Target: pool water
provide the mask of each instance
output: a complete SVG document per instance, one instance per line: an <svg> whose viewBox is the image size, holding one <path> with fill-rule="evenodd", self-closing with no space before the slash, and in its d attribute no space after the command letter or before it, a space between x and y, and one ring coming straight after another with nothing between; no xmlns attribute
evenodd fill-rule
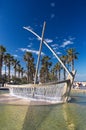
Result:
<svg viewBox="0 0 86 130"><path fill-rule="evenodd" d="M70 103L62 104L41 106L19 105L14 105L0 104L0 130L86 130L86 94L84 93L73 93L72 96L73 97Z"/></svg>

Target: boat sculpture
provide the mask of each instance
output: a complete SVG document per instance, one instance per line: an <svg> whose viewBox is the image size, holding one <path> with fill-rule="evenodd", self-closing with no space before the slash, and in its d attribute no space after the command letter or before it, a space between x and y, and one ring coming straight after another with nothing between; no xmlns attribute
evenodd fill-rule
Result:
<svg viewBox="0 0 86 130"><path fill-rule="evenodd" d="M10 89L10 94L14 96L17 96L22 98L26 98L32 101L32 100L37 101L41 101L50 102L51 104L54 103L61 103L68 102L70 99L70 95L71 87L72 87L75 75L76 72L74 71L75 72L70 72L66 67L58 56L55 52L47 43L44 39L44 34L46 22L44 22L42 33L42 36L41 37L36 33L34 31L27 27L22 27L27 30L33 34L39 39L40 39L40 45L38 58L37 63L35 76L34 80L34 84L29 86L30 87L25 87L19 86L13 87L13 85ZM58 82L53 83L41 84L37 84L37 78L39 65L41 52L42 48L42 44L44 43L55 56L57 59L61 64L68 74L68 76L66 80Z"/></svg>

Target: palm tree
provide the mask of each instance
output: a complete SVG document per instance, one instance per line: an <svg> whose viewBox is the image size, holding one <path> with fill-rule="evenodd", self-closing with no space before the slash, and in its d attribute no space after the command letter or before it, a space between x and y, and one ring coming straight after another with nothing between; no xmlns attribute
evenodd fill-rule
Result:
<svg viewBox="0 0 86 130"><path fill-rule="evenodd" d="M2 67L4 54L6 52L6 48L4 46L0 45L0 79L2 75Z"/></svg>
<svg viewBox="0 0 86 130"><path fill-rule="evenodd" d="M31 52L26 52L24 56L24 60L26 61L27 67L27 82L30 83L28 82L33 82L33 78L35 71L34 59Z"/></svg>
<svg viewBox="0 0 86 130"><path fill-rule="evenodd" d="M67 62L67 57L68 59L67 55L62 55L64 56L60 56L62 57L60 58L64 64L65 66ZM63 67L64 80L66 79L66 71Z"/></svg>
<svg viewBox="0 0 86 130"><path fill-rule="evenodd" d="M7 68L6 70L7 64L7 54L4 55L4 59L5 71L5 76L6 78L6 74Z"/></svg>
<svg viewBox="0 0 86 130"><path fill-rule="evenodd" d="M19 62L16 67L16 71L18 72L18 78L20 78L21 68L21 66Z"/></svg>
<svg viewBox="0 0 86 130"><path fill-rule="evenodd" d="M24 71L25 73L23 66L21 69L21 78L23 78L23 77Z"/></svg>
<svg viewBox="0 0 86 130"><path fill-rule="evenodd" d="M59 62L55 64L57 65L54 66L54 70L57 78L59 81L61 78L61 64Z"/></svg>
<svg viewBox="0 0 86 130"><path fill-rule="evenodd" d="M80 53L76 52L77 51L73 48L71 48L67 50L68 62L71 63L71 69L73 72L74 68L74 60L78 59L78 54Z"/></svg>
<svg viewBox="0 0 86 130"><path fill-rule="evenodd" d="M51 68L49 76L49 80L53 82L56 81L57 81L57 76L55 72L55 67L53 68Z"/></svg>
<svg viewBox="0 0 86 130"><path fill-rule="evenodd" d="M7 61L8 73L8 83L10 80L10 74L12 62L13 60L13 55L12 57L9 53L5 54L7 55Z"/></svg>
<svg viewBox="0 0 86 130"><path fill-rule="evenodd" d="M42 62L42 66L40 72L40 78L42 82L47 82L49 79L49 68L51 67L52 63L48 61L51 59L47 56L44 56L41 61Z"/></svg>
<svg viewBox="0 0 86 130"><path fill-rule="evenodd" d="M13 60L14 72L14 77L16 78L17 66L18 65L20 61L19 61L16 59Z"/></svg>
<svg viewBox="0 0 86 130"><path fill-rule="evenodd" d="M35 70L34 58L32 58L32 61L30 63L30 70L31 74L30 72L31 77L31 81L33 81L34 80Z"/></svg>

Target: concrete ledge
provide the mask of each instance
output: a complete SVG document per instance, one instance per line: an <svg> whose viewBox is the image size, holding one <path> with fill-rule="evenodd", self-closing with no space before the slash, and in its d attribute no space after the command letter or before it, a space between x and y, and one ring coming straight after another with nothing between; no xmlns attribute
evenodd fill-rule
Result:
<svg viewBox="0 0 86 130"><path fill-rule="evenodd" d="M86 92L86 90L84 89L71 89L72 92Z"/></svg>

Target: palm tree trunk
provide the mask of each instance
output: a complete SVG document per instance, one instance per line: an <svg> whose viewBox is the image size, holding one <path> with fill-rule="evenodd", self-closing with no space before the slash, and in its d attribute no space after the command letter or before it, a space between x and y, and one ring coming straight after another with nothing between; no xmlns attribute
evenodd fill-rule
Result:
<svg viewBox="0 0 86 130"><path fill-rule="evenodd" d="M6 63L5 65L5 78L6 76Z"/></svg>
<svg viewBox="0 0 86 130"><path fill-rule="evenodd" d="M2 67L0 63L0 79L2 75Z"/></svg>
<svg viewBox="0 0 86 130"><path fill-rule="evenodd" d="M16 79L16 64L14 67L14 75Z"/></svg>
<svg viewBox="0 0 86 130"><path fill-rule="evenodd" d="M14 73L15 79L16 77L16 70L15 68Z"/></svg>
<svg viewBox="0 0 86 130"><path fill-rule="evenodd" d="M66 72L64 68L64 81L66 78Z"/></svg>
<svg viewBox="0 0 86 130"><path fill-rule="evenodd" d="M30 80L29 69L28 67L27 78L27 82L28 84Z"/></svg>
<svg viewBox="0 0 86 130"><path fill-rule="evenodd" d="M0 79L2 76L2 59L0 55Z"/></svg>
<svg viewBox="0 0 86 130"><path fill-rule="evenodd" d="M66 71L67 70L63 69L64 73L63 71L64 75L64 81L66 78ZM66 63L64 62L65 67L66 65Z"/></svg>
<svg viewBox="0 0 86 130"><path fill-rule="evenodd" d="M61 71L59 69L59 77L58 78L60 82L61 73L60 75Z"/></svg>
<svg viewBox="0 0 86 130"><path fill-rule="evenodd" d="M23 72L21 72L21 78L23 78Z"/></svg>
<svg viewBox="0 0 86 130"><path fill-rule="evenodd" d="M72 60L72 71L74 71L74 60Z"/></svg>
<svg viewBox="0 0 86 130"><path fill-rule="evenodd" d="M9 63L8 70L8 82L10 82L10 65Z"/></svg>

